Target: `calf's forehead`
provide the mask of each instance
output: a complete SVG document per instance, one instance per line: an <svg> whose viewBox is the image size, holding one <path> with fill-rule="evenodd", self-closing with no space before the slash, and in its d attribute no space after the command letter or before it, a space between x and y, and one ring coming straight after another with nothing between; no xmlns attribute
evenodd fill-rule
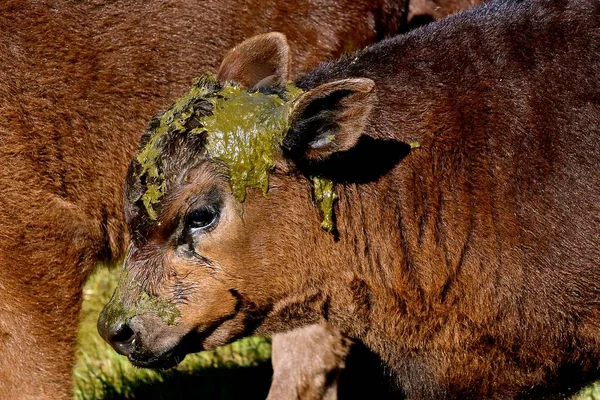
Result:
<svg viewBox="0 0 600 400"><path fill-rule="evenodd" d="M126 194L130 215L139 214L150 223L156 222L169 193L186 183L189 169L194 169L201 161L210 160L219 176L227 176L231 191L240 202L244 200L246 187L255 187L266 193L268 186L268 174L273 167L284 135L288 127L289 112L292 100L302 92L291 85L277 94L250 92L232 83L219 84L212 75L205 75L196 81L190 91L182 96L171 108L152 120L129 169Z"/></svg>

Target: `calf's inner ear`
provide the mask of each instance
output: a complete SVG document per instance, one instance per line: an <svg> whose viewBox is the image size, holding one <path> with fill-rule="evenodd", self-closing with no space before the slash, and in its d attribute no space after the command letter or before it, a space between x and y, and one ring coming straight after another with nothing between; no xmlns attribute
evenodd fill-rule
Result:
<svg viewBox="0 0 600 400"><path fill-rule="evenodd" d="M355 78L336 81L324 84L303 94L297 99L290 117L290 128L284 139L282 147L285 155L295 161L323 161L329 158L332 154L349 150L354 147L365 130L373 107L376 101L375 84L371 79L363 78Z"/></svg>
<svg viewBox="0 0 600 400"><path fill-rule="evenodd" d="M229 51L224 58L217 73L217 77L220 82L231 81L239 84L245 88L250 89L257 85L262 86L266 82L274 86L285 86L289 78L290 62L291 58L289 46L285 35L278 32L271 32L249 38Z"/></svg>

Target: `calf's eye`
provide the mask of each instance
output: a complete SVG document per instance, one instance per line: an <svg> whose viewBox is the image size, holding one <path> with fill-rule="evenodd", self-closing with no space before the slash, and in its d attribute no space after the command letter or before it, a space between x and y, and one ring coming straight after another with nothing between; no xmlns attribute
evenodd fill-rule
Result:
<svg viewBox="0 0 600 400"><path fill-rule="evenodd" d="M219 216L217 211L213 207L207 206L192 211L186 215L186 223L187 229L191 231L202 230L206 230L214 226L217 221Z"/></svg>

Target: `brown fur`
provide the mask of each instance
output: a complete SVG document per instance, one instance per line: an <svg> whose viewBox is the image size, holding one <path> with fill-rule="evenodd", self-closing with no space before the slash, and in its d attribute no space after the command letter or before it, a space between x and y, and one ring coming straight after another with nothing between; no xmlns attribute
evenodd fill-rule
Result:
<svg viewBox="0 0 600 400"><path fill-rule="evenodd" d="M261 53L263 58L259 60L249 59L244 58L248 52L235 47L226 54L217 74L218 78L223 81L229 80L235 76L239 76L243 70L244 80L238 83L247 88L251 88L257 85L265 79L269 80L268 85L285 85L290 74L291 65L289 45L284 34L276 33L269 33L262 35L258 35L248 42L246 46L250 47L252 53ZM270 77L280 78L280 81L270 81Z"/></svg>
<svg viewBox="0 0 600 400"><path fill-rule="evenodd" d="M211 348L252 332L279 332L324 320L364 343L386 360L407 398L563 398L600 373L600 284L599 186L598 181L600 122L600 9L596 0L536 0L519 2L501 1L448 19L317 68L296 82L307 91L299 101L310 106L295 108L279 160L271 174L269 196L249 189L244 204L232 197L226 177L216 171L214 161L204 156L188 157L193 146L167 147L163 157L171 172L157 222L149 222L140 202L128 202L126 217L134 239L126 270L150 293L175 302L182 315L174 325L147 322L144 313L129 320L171 339L171 347L158 347L139 330L133 330L126 349L131 360L141 364L195 347ZM337 233L323 233L308 176L323 175L337 183ZM206 230L190 230L189 216L202 209L213 209L217 221ZM344 153L318 145L323 134L350 144L356 135L356 145ZM138 181L133 162L128 179L129 192ZM374 81L373 96L354 96L369 86ZM191 170L196 173L188 183L179 178ZM347 132L346 126L365 126L362 131ZM173 291L179 284L190 288L183 293ZM373 107L366 124L363 110ZM335 81L337 91L328 90Z"/></svg>
<svg viewBox="0 0 600 400"><path fill-rule="evenodd" d="M455 0L451 1L435 0L411 0L408 4L407 27L414 27L436 20L441 19L456 12L467 9L482 3L482 1L476 0Z"/></svg>
<svg viewBox="0 0 600 400"><path fill-rule="evenodd" d="M294 74L320 61L394 33L403 17L403 5L372 2L309 3L272 1L168 2L149 1L41 2L3 1L0 7L0 53L3 57L0 72L0 145L2 195L0 199L0 285L2 292L0 307L0 398L69 398L76 324L83 282L98 261L114 261L122 256L126 241L122 210L122 184L127 165L148 117L173 100L199 72L215 69L227 49L243 39L269 29L278 29L291 38L290 44L295 61Z"/></svg>
<svg viewBox="0 0 600 400"><path fill-rule="evenodd" d="M4 192L0 198L0 364L0 398L70 398L70 380L76 324L83 282L98 261L112 262L122 257L127 238L122 213L122 183L127 164L148 118L171 102L199 72L216 69L226 50L247 37L273 29L287 34L294 59L291 74L297 74L321 61L395 33L406 19L404 2L370 1L203 1L60 1L32 2L5 0L0 3L0 54L3 60L0 69L0 182Z"/></svg>

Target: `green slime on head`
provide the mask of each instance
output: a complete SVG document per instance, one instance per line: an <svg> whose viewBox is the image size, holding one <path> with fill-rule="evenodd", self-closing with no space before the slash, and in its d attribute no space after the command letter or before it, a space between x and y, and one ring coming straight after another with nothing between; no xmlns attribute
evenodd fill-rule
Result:
<svg viewBox="0 0 600 400"><path fill-rule="evenodd" d="M157 218L153 207L165 193L165 179L157 162L165 135L172 132L186 130L186 123L193 117L200 125L189 130L188 134L207 134L206 149L209 157L222 162L228 169L232 193L238 201L244 202L247 187L260 189L265 196L269 186L269 171L273 168L279 148L289 128L289 115L295 100L303 91L290 83L286 88L287 101L275 94L266 94L258 92L249 92L238 85L228 82L216 93L213 89L217 83L216 78L209 73L195 81L190 91L177 100L175 104L160 117L158 126L147 143L137 156L137 160L143 168L139 177L146 176L146 191L141 198L151 220ZM323 178L313 178L314 195L324 219L321 225L328 232L333 231L333 203L337 197L333 192L333 182ZM199 99L208 101L213 105L212 115L201 117L195 108Z"/></svg>
<svg viewBox="0 0 600 400"><path fill-rule="evenodd" d="M220 93L224 97L216 102L213 115L206 118L202 122L208 134L207 150L211 157L222 161L229 167L231 191L239 202L244 202L247 187L259 188L266 195L269 183L268 174L274 165L277 152L289 128L289 113L293 98L298 96L303 92L289 83L287 90L291 100L286 102L276 95L266 95L258 92L250 93L237 86L227 84ZM337 198L333 190L333 181L320 177L312 177L315 199L323 215L322 228L328 232L334 230L333 213L333 204Z"/></svg>
<svg viewBox="0 0 600 400"><path fill-rule="evenodd" d="M212 115L204 118L202 122L207 132L207 151L211 158L222 161L229 169L230 184L232 192L238 201L243 202L246 195L246 187L259 188L265 195L268 190L268 173L274 165L277 152L288 129L288 112L290 108L289 104L276 95L266 95L258 92L250 93L237 86L227 83L220 93L223 97L216 100Z"/></svg>
<svg viewBox="0 0 600 400"><path fill-rule="evenodd" d="M159 117L158 127L157 127L144 147L137 155L136 160L141 165L142 169L139 175L141 179L144 175L146 179L146 191L141 198L149 216L154 221L157 217L152 205L159 203L160 198L164 195L165 187L165 178L157 163L157 159L162 149L163 139L168 133L186 130L185 125L195 114L196 110L194 109L195 101L204 98L212 92L208 84L216 84L216 78L212 74L207 74L195 80L191 89L177 100L172 106Z"/></svg>

